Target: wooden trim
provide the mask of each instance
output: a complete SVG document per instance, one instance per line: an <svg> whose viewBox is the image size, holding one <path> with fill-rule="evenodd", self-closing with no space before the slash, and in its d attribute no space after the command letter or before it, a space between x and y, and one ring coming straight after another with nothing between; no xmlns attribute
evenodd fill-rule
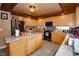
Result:
<svg viewBox="0 0 79 59"><path fill-rule="evenodd" d="M11 12L13 8L18 4L16 3L2 3L1 8L1 10L7 11Z"/></svg>
<svg viewBox="0 0 79 59"><path fill-rule="evenodd" d="M64 13L64 12L63 8L62 8L60 3L58 3L61 9L62 9L62 13Z"/></svg>
<svg viewBox="0 0 79 59"><path fill-rule="evenodd" d="M12 14L21 16L25 17L29 17L29 16L33 19L39 20L37 19L40 18L45 18L54 16L61 15L62 11L60 11L52 13L39 16L34 16L26 14L21 14L17 13L19 14L15 13L12 12Z"/></svg>
<svg viewBox="0 0 79 59"><path fill-rule="evenodd" d="M59 12L55 12L43 15L37 17L41 18L45 18L54 16L61 15L62 11L57 11Z"/></svg>
<svg viewBox="0 0 79 59"><path fill-rule="evenodd" d="M37 21L38 17L39 16L34 16L26 14L23 14L11 12L11 14L20 16L25 17L31 17L32 19L36 19Z"/></svg>
<svg viewBox="0 0 79 59"><path fill-rule="evenodd" d="M67 14L74 13L76 8L76 3L59 3L59 4L62 9L64 14Z"/></svg>

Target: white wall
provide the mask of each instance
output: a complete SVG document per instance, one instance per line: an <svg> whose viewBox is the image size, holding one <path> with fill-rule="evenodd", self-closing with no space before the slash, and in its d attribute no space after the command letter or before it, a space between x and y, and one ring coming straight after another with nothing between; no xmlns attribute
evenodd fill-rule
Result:
<svg viewBox="0 0 79 59"><path fill-rule="evenodd" d="M4 37L11 36L11 13L9 12L4 11L0 10L0 29L2 29L2 34L0 34L1 35ZM8 15L8 19L1 19L1 13L7 13Z"/></svg>

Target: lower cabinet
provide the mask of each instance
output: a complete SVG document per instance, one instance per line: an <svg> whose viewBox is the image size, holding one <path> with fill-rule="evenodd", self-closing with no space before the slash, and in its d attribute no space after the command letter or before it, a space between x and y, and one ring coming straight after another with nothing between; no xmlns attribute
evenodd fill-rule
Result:
<svg viewBox="0 0 79 59"><path fill-rule="evenodd" d="M9 53L7 53L11 56L22 56L29 55L37 49L42 46L42 35L36 38L28 38L17 40L13 42L11 42L7 44L7 48Z"/></svg>
<svg viewBox="0 0 79 59"><path fill-rule="evenodd" d="M38 37L27 39L27 45L26 52L27 50L27 55L29 55L36 50L42 46L42 40L43 42L42 37L42 35L39 35Z"/></svg>
<svg viewBox="0 0 79 59"><path fill-rule="evenodd" d="M35 41L36 45L35 46L36 49L42 46L42 42L43 40L39 38L39 39Z"/></svg>
<svg viewBox="0 0 79 59"><path fill-rule="evenodd" d="M40 39L31 39L27 41L27 55L31 54L33 52L37 49L41 47L42 45L42 38Z"/></svg>
<svg viewBox="0 0 79 59"><path fill-rule="evenodd" d="M11 56L22 56L26 55L26 40L24 39L20 39L22 40L19 40L12 42L7 45L9 45L8 47L9 49L8 48L9 53L7 53Z"/></svg>
<svg viewBox="0 0 79 59"><path fill-rule="evenodd" d="M10 55L13 56L22 56L26 55L24 46L20 46L12 48L10 50Z"/></svg>
<svg viewBox="0 0 79 59"><path fill-rule="evenodd" d="M64 39L67 34L66 33L58 32L52 32L52 37L51 41L52 41L56 43L61 44L62 43Z"/></svg>
<svg viewBox="0 0 79 59"><path fill-rule="evenodd" d="M27 40L27 48L26 52L27 50L27 55L31 54L34 50L35 48L35 44L36 44L34 39L29 39L31 40Z"/></svg>

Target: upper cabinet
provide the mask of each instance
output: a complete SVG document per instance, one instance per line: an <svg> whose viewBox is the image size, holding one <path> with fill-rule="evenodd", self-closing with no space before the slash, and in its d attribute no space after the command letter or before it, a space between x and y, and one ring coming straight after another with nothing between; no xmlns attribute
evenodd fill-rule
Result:
<svg viewBox="0 0 79 59"><path fill-rule="evenodd" d="M76 26L79 26L79 6L77 6L76 9Z"/></svg>
<svg viewBox="0 0 79 59"><path fill-rule="evenodd" d="M75 15L75 13L71 13L73 14L62 15L49 17L42 20L42 22L40 19L41 24L43 24L44 26L45 22L53 21L51 22L53 22L53 26L75 26L76 22Z"/></svg>
<svg viewBox="0 0 79 59"><path fill-rule="evenodd" d="M55 16L54 22L55 24L55 26L75 26L75 20L76 22L75 15L74 13L71 14L63 15L59 16Z"/></svg>
<svg viewBox="0 0 79 59"><path fill-rule="evenodd" d="M28 26L37 26L38 21L36 19L32 19L29 17L27 18L25 18L25 25Z"/></svg>

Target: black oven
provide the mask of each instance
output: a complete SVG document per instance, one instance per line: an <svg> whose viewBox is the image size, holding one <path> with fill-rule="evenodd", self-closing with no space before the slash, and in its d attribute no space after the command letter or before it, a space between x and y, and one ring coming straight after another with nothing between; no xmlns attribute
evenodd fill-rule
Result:
<svg viewBox="0 0 79 59"><path fill-rule="evenodd" d="M44 39L50 41L51 41L51 31L47 30L45 30L44 33Z"/></svg>
<svg viewBox="0 0 79 59"><path fill-rule="evenodd" d="M45 23L44 35L44 39L50 41L51 41L51 35L52 29L51 29L53 25L53 22L51 21Z"/></svg>

